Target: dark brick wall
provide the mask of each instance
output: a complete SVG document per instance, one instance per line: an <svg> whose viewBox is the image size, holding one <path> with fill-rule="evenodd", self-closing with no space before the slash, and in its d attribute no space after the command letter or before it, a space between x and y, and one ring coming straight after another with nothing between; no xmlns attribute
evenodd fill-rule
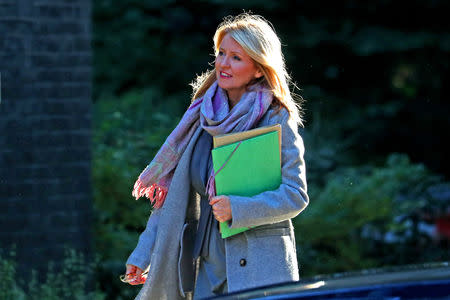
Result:
<svg viewBox="0 0 450 300"><path fill-rule="evenodd" d="M65 244L90 254L90 228L92 192L91 179L91 89L92 58L91 49L91 0L0 0L0 61L1 83L0 122L0 247L4 249L16 243L19 262L23 266L41 268L48 260L60 260Z"/></svg>

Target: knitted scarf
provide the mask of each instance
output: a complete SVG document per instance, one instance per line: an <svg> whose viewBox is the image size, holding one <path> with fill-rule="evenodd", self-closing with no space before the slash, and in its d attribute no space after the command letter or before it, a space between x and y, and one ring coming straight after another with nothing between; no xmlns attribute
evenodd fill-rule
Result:
<svg viewBox="0 0 450 300"><path fill-rule="evenodd" d="M227 95L223 89L219 87L216 80L202 97L198 98L192 103L183 116L180 122L168 137L153 159L142 172L135 183L132 193L136 200L143 196L149 198L154 207L158 208L162 207L176 167L191 138L199 125L212 136L223 134L248 130L255 126L267 110L272 102L273 94L267 87L262 84L257 84L250 86L242 96L239 102L230 110ZM214 171L207 182L213 182Z"/></svg>

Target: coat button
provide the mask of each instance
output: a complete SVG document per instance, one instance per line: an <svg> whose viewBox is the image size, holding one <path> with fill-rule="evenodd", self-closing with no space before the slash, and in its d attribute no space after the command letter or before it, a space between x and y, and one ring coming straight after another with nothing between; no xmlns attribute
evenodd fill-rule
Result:
<svg viewBox="0 0 450 300"><path fill-rule="evenodd" d="M239 264L240 262L240 266L244 267L246 264L246 260L244 259L240 259Z"/></svg>

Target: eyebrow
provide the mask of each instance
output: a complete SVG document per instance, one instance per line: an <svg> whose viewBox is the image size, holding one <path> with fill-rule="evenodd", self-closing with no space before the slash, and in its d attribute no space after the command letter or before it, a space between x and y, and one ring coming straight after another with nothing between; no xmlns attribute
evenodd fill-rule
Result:
<svg viewBox="0 0 450 300"><path fill-rule="evenodd" d="M229 52L236 54L243 55L241 52L231 51ZM221 47L218 49L223 51L226 49L224 49Z"/></svg>

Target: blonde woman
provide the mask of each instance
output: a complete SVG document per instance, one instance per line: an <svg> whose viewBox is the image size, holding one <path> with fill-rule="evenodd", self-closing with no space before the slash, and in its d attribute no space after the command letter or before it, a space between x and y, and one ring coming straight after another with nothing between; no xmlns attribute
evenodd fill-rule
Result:
<svg viewBox="0 0 450 300"><path fill-rule="evenodd" d="M242 14L235 17L228 17L219 26L214 37L215 62L214 69L201 76L193 83L194 93L191 105L152 161L142 172L136 182L132 193L136 198L147 196L155 206L135 249L127 260L126 279L130 284L139 284L143 282L142 272L148 268L148 275L142 288L136 299L198 299L264 285L299 280L294 233L291 219L299 214L308 204L303 142L298 133L298 127L301 123L298 106L292 98L280 42L271 25L261 16ZM231 195L212 195L207 188L208 180L213 175L211 157L212 137L219 134L242 131L278 123L282 125L282 182L278 189L264 192L251 197ZM225 239L220 237L218 223L229 220L231 228L250 227L254 228Z"/></svg>

